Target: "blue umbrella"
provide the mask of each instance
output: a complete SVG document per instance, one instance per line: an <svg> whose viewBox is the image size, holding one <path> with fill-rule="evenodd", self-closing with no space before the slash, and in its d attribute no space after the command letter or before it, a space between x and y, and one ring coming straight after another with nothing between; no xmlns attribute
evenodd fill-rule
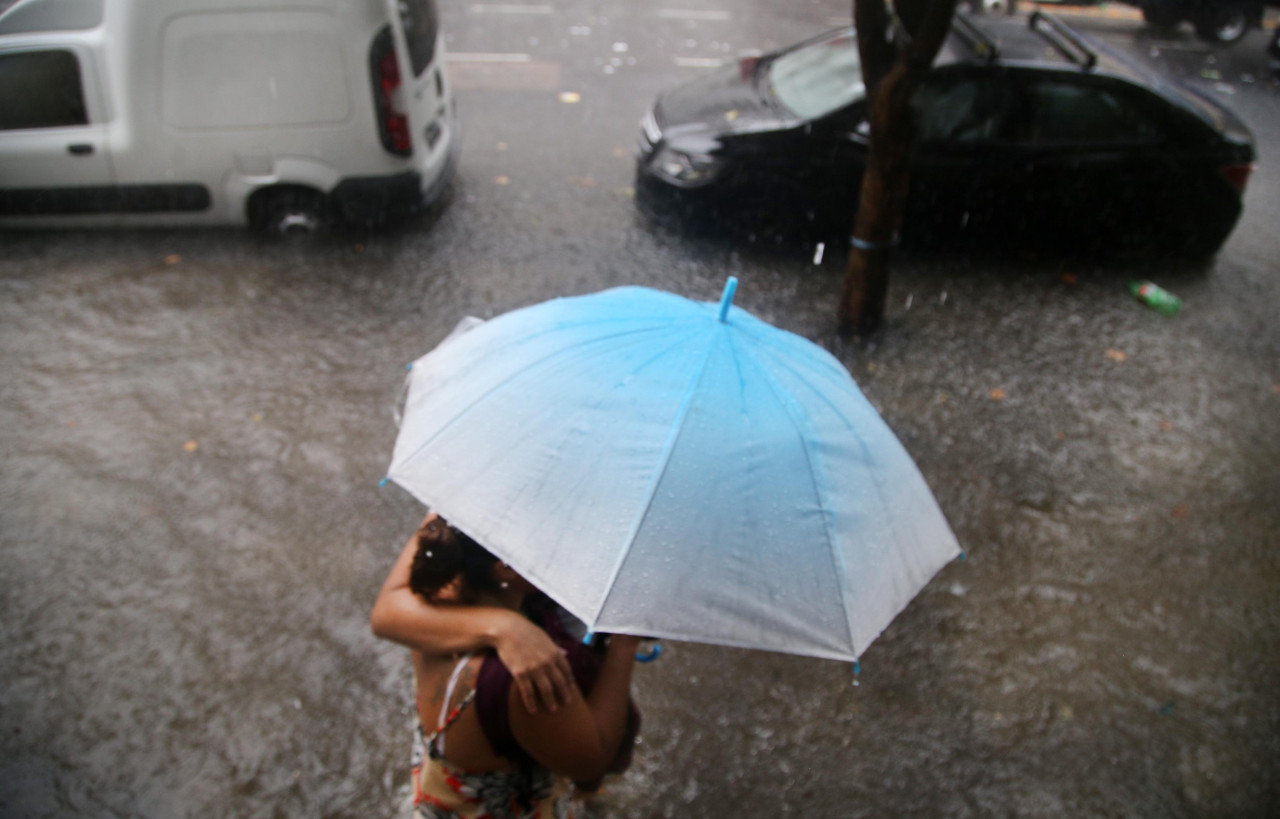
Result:
<svg viewBox="0 0 1280 819"><path fill-rule="evenodd" d="M669 293L633 286L553 300L502 315L445 342L412 365L405 409L388 476L480 542L596 631L627 633L847 660L855 660L940 568L960 553L957 543L916 465L837 359L818 346L731 305L736 279L730 279L720 304L694 302Z"/></svg>

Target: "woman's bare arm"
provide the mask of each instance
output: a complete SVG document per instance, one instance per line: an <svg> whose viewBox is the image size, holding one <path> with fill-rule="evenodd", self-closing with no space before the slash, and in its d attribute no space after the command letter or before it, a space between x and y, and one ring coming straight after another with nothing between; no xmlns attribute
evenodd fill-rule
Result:
<svg viewBox="0 0 1280 819"><path fill-rule="evenodd" d="M515 678L516 688L526 709L536 713L540 701L545 710L553 712L577 698L577 688L572 679L572 672L563 652L542 630L518 613L497 607L429 605L409 588L409 576L417 541L411 536L383 585L371 614L370 623L374 635L431 655L440 655L492 648Z"/></svg>
<svg viewBox="0 0 1280 819"><path fill-rule="evenodd" d="M595 780L604 775L616 757L626 730L634 656L640 639L626 635L611 635L608 651L590 695L555 714L527 714L514 707L508 711L513 737L537 761L552 771L579 781Z"/></svg>

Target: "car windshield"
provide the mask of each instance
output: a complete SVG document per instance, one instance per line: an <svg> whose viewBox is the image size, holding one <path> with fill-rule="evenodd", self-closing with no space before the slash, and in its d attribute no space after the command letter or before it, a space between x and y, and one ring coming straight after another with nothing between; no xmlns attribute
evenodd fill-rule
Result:
<svg viewBox="0 0 1280 819"><path fill-rule="evenodd" d="M815 119L830 113L864 96L864 88L856 37L851 29L838 34L784 53L771 62L768 69L768 87L774 98L789 111L804 119Z"/></svg>

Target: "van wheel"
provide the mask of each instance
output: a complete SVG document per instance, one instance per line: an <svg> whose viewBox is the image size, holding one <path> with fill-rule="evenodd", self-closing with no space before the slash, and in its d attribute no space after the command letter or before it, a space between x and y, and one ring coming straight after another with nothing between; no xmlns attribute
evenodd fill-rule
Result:
<svg viewBox="0 0 1280 819"><path fill-rule="evenodd" d="M304 238L322 233L329 225L329 214L325 197L319 192L305 188L286 187L266 189L254 195L249 207L250 223L254 230L267 236L283 238Z"/></svg>

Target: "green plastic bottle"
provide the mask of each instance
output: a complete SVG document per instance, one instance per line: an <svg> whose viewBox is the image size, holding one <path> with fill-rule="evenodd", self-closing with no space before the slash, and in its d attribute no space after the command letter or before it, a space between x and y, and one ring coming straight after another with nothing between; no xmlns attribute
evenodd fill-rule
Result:
<svg viewBox="0 0 1280 819"><path fill-rule="evenodd" d="M1165 316L1174 316L1179 312L1182 302L1178 297L1149 281L1131 281L1129 285L1130 292L1140 301Z"/></svg>

